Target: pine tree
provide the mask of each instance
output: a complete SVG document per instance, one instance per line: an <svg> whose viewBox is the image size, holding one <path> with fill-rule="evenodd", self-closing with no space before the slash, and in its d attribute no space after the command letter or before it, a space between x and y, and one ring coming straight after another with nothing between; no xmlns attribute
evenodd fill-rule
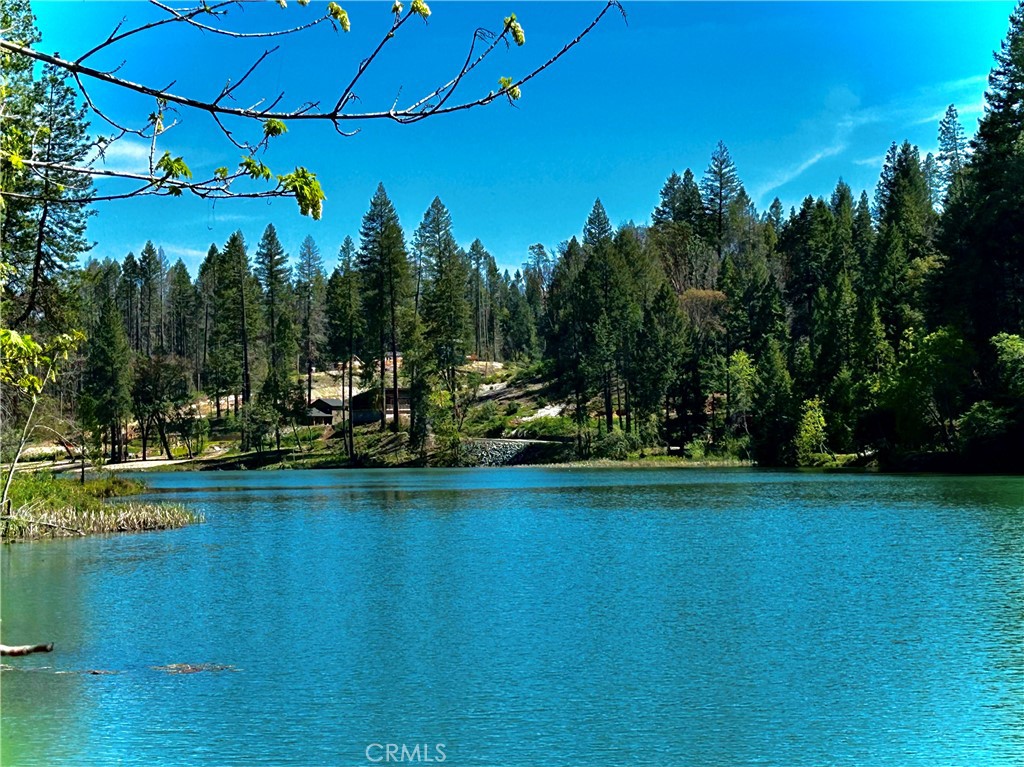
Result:
<svg viewBox="0 0 1024 767"><path fill-rule="evenodd" d="M925 157L921 164L921 169L924 176L929 193L929 200L933 207L938 207L942 201L943 195L943 190L938 163L933 153L929 152Z"/></svg>
<svg viewBox="0 0 1024 767"><path fill-rule="evenodd" d="M386 386L386 370L388 356L392 359L393 429L399 430L398 370L399 366L398 353L400 337L400 313L410 293L409 266L402 229L397 215L383 185L379 184L377 190L363 219L360 234L361 239L357 262L360 273L369 334L376 340L376 344L366 347L371 357L379 362L383 404L383 390ZM381 428L385 428L386 416L382 405L381 416Z"/></svg>
<svg viewBox="0 0 1024 767"><path fill-rule="evenodd" d="M624 301L625 295L621 281L628 272L621 264L616 252L611 225L602 203L597 199L584 227L583 250L586 258L579 276L580 290L578 297L583 303L579 310L583 319L582 354L583 367L591 390L601 392L603 396L606 432L610 432L613 427L614 407L613 401L617 356L620 347L625 316Z"/></svg>
<svg viewBox="0 0 1024 767"><path fill-rule="evenodd" d="M254 272L262 288L267 335L266 344L269 366L262 390L270 405L280 415L274 430L276 445L280 450L280 419L290 407L291 382L294 369L294 357L297 347L293 323L291 319L290 284L291 271L288 265L288 258L277 236L275 227L270 223L266 228L256 251Z"/></svg>
<svg viewBox="0 0 1024 767"><path fill-rule="evenodd" d="M706 213L710 222L709 230L710 240L715 248L720 263L723 257L726 233L726 215L730 204L739 192L741 187L735 165L724 143L720 140L714 151L701 183L701 191Z"/></svg>
<svg viewBox="0 0 1024 767"><path fill-rule="evenodd" d="M921 326L925 282L930 272L938 266L933 240L937 216L931 202L931 193L921 167L918 149L905 141L900 147L891 146L880 179L876 199L879 235L875 244L873 263L868 275L868 284L874 289L869 292L877 301L890 343L897 352L907 329Z"/></svg>
<svg viewBox="0 0 1024 767"><path fill-rule="evenodd" d="M528 281L520 272L516 272L509 286L507 319L504 329L504 343L503 358L513 360L532 359L537 353L537 331L533 309L527 297Z"/></svg>
<svg viewBox="0 0 1024 767"><path fill-rule="evenodd" d="M576 446L578 454L585 455L589 448L586 428L589 416L587 407L589 399L586 371L584 365L584 332L585 328L584 305L586 298L580 278L587 256L575 236L560 249L560 254L554 268L548 305L546 325L550 334L547 343L555 362L556 379L572 400L574 421L576 426Z"/></svg>
<svg viewBox="0 0 1024 767"><path fill-rule="evenodd" d="M165 266L158 250L151 241L147 241L141 253L138 266L140 291L140 350L147 356L163 351L162 325L164 284L166 278Z"/></svg>
<svg viewBox="0 0 1024 767"><path fill-rule="evenodd" d="M955 105L951 103L939 124L938 135L938 144L939 148L937 163L941 194L940 203L949 196L960 196L965 190L963 174L968 162L967 148L968 144L966 135L960 121Z"/></svg>
<svg viewBox="0 0 1024 767"><path fill-rule="evenodd" d="M167 276L167 351L171 354L184 359L190 358L194 350L195 342L194 332L196 328L195 320L197 309L197 295L186 267L179 258L170 269Z"/></svg>
<svg viewBox="0 0 1024 767"><path fill-rule="evenodd" d="M140 273L138 263L133 253L129 251L122 264L122 275L118 285L118 302L121 308L131 348L136 353L140 351L140 302Z"/></svg>
<svg viewBox="0 0 1024 767"><path fill-rule="evenodd" d="M110 462L119 462L126 457L125 423L131 408L132 364L131 353L121 315L112 297L107 296L102 305L98 323L88 343L86 365L83 377L83 405L110 436Z"/></svg>
<svg viewBox="0 0 1024 767"><path fill-rule="evenodd" d="M245 241L239 230L230 236L222 251L218 252L212 248L207 260L210 271L207 276L213 284L211 305L213 309L209 335L209 345L206 378L212 392L218 399L225 394L233 394L236 415L239 407L239 392L244 405L250 401L252 390L252 368L253 356L250 342L255 336L256 293L259 287L250 273Z"/></svg>
<svg viewBox="0 0 1024 767"><path fill-rule="evenodd" d="M1019 3L1010 18L1010 27L989 77L985 111L972 144L973 153L962 175L964 194L950 196L943 220L943 246L949 258L940 281L940 320L957 326L974 349L984 354L984 365L990 369L994 362L989 340L1001 332L1019 334L1024 328L1024 263L1020 255L1024 250L1024 132L1024 2Z"/></svg>
<svg viewBox="0 0 1024 767"><path fill-rule="evenodd" d="M486 273L489 255L480 240L476 239L471 245L467 256L470 271L468 284L470 307L472 315L472 350L478 359L483 359L488 348L486 341L490 308L488 304L488 297L486 287ZM420 229L418 229L416 240L418 250L426 243L420 243Z"/></svg>
<svg viewBox="0 0 1024 767"><path fill-rule="evenodd" d="M432 366L449 395L455 424L461 423L461 406L458 395L457 368L465 363L468 338L470 334L470 308L466 299L466 286L470 282L466 258L457 245L452 234L450 213L436 196L427 211L417 232L416 239L423 249L428 279L423 301L424 339L431 351Z"/></svg>
<svg viewBox="0 0 1024 767"><path fill-rule="evenodd" d="M298 303L298 314L300 329L300 345L302 352L302 367L307 373L307 405L312 403L312 374L314 366L320 361L321 348L325 340L325 315L323 306L326 286L323 264L317 245L311 236L307 236L300 247L298 262L296 269L296 283L295 290Z"/></svg>
<svg viewBox="0 0 1024 767"><path fill-rule="evenodd" d="M355 266L355 246L350 237L346 237L339 254L341 263L332 273L327 285L326 294L327 344L334 358L342 361L343 377L347 374L347 397L350 404L353 396L353 368L355 356L361 352L366 328L360 288L360 275ZM347 449L350 457L355 457L353 423L350 410L346 426Z"/></svg>
<svg viewBox="0 0 1024 767"><path fill-rule="evenodd" d="M73 263L92 248L85 235L87 220L91 214L86 204L65 204L66 199L88 199L93 193L90 176L66 170L84 163L90 150L85 107L76 106L76 91L67 85L55 67L45 66L40 81L31 82L32 69L21 57L5 55L0 113L0 133L3 137L3 150L13 158L33 159L46 165L31 173L17 162L6 159L0 173L0 190L27 196L29 200L6 196L0 209L0 259L14 268L6 280L3 318L8 327L42 329L44 333L61 332L70 326L70 299L64 278ZM0 13L5 36L18 30L30 41L37 38L30 9L17 3Z"/></svg>
<svg viewBox="0 0 1024 767"><path fill-rule="evenodd" d="M794 432L794 419L792 395L792 380L779 343L773 338L768 341L764 354L758 361L759 381L755 396L755 424L753 445L755 458L760 465L771 466L785 465L791 461L790 447Z"/></svg>

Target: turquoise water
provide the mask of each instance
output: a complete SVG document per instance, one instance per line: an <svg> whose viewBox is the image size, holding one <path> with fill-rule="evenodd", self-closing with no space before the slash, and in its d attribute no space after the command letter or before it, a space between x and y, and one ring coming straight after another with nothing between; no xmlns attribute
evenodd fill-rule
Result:
<svg viewBox="0 0 1024 767"><path fill-rule="evenodd" d="M905 477L696 470L479 469L463 471L358 471L153 474L147 478L163 497L186 500L207 515L207 524L178 531L10 546L1 553L3 636L8 643L54 641L54 654L9 660L18 669L2 673L3 765L385 765L387 743L450 765L899 766L1024 764L1024 482L1018 478ZM234 668L172 675L153 666L209 663Z"/></svg>

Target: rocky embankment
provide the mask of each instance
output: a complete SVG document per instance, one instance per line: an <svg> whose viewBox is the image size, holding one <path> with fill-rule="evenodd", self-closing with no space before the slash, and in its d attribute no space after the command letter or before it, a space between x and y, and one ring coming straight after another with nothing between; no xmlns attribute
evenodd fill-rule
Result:
<svg viewBox="0 0 1024 767"><path fill-rule="evenodd" d="M555 441L503 439L474 439L463 444L463 457L467 464L482 466L501 466L554 463L571 460L573 455L572 445Z"/></svg>

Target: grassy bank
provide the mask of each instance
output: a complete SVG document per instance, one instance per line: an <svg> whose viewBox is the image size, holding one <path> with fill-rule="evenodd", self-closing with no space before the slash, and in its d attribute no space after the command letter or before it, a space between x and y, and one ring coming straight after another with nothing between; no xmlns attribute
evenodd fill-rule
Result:
<svg viewBox="0 0 1024 767"><path fill-rule="evenodd" d="M41 472L17 474L11 486L9 513L5 512L0 519L0 538L7 542L108 533L171 529L202 521L200 517L182 505L132 501L111 502L110 499L138 495L147 489L141 482L118 476L111 476L89 479L83 484Z"/></svg>

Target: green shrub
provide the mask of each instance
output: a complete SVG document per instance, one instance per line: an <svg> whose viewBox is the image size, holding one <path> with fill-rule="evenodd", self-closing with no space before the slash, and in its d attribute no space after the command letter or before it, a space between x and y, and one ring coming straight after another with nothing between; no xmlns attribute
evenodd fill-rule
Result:
<svg viewBox="0 0 1024 767"><path fill-rule="evenodd" d="M564 416L545 416L526 421L516 428L514 435L521 438L532 439L565 438L576 437L576 426L572 419Z"/></svg>
<svg viewBox="0 0 1024 767"><path fill-rule="evenodd" d="M693 460L703 460L706 455L707 444L703 438L699 437L695 437L684 446L684 451L687 457Z"/></svg>
<svg viewBox="0 0 1024 767"><path fill-rule="evenodd" d="M595 457L616 460L625 460L634 452L638 451L640 447L639 441L634 434L627 434L618 429L614 429L603 436L594 444L593 453Z"/></svg>

